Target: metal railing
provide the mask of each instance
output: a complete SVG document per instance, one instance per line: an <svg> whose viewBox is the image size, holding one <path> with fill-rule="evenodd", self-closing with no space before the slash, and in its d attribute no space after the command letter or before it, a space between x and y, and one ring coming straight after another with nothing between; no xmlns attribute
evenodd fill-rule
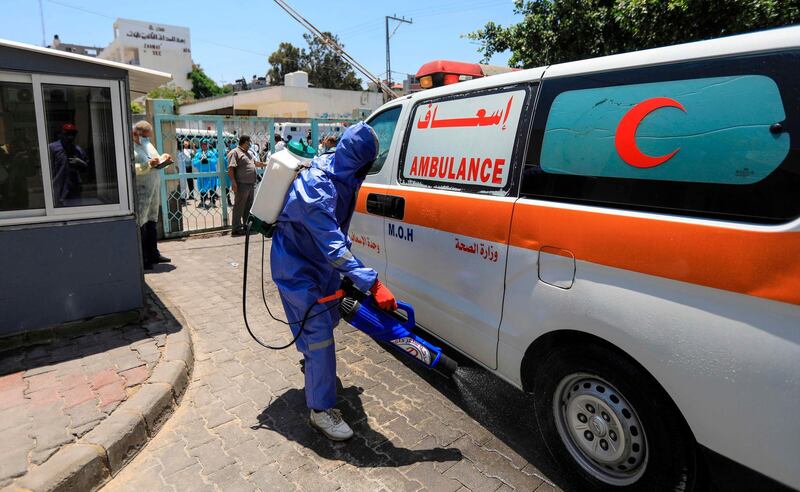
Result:
<svg viewBox="0 0 800 492"><path fill-rule="evenodd" d="M161 205L164 237L178 237L197 232L220 230L230 227L232 220L232 205L235 198L231 192L227 168L227 153L238 144L239 136L245 134L251 136L252 148L258 155L259 160L266 161L270 151L273 147L277 124L281 132L293 134L295 138L306 138L301 134L309 132L314 148L320 137L333 132L338 127L341 131L356 120L348 119L269 118L239 116L155 114L154 119L155 140L158 151L172 154L175 164L161 170ZM259 169L259 181L263 170Z"/></svg>

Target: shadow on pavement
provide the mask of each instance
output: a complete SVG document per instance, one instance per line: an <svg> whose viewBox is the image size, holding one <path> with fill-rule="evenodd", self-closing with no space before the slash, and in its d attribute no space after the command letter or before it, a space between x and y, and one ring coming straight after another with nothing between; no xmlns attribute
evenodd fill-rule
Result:
<svg viewBox="0 0 800 492"><path fill-rule="evenodd" d="M152 270L144 270L145 275L149 274L158 273L165 273L170 272L176 269L176 266L170 263L159 263L154 265Z"/></svg>
<svg viewBox="0 0 800 492"><path fill-rule="evenodd" d="M181 329L181 325L163 305L157 295L148 288L144 305L140 312L134 311L108 316L101 316L81 321L71 322L48 330L15 336L0 340L0 376L21 371L25 371L45 366L54 366L76 359L83 359L134 344L139 341L176 332ZM50 370L59 370L58 366Z"/></svg>
<svg viewBox="0 0 800 492"><path fill-rule="evenodd" d="M340 400L336 406L342 410L343 418L352 426L355 436L347 442L333 442L323 436L308 423L308 411L305 404L305 398L303 389L291 388L270 403L258 417L258 424L251 429L270 429L316 453L321 457L331 460L341 460L358 467L394 467L429 461L439 462L460 461L463 456L458 449L437 448L413 450L395 446L388 438L370 427L360 396L363 392L363 388L352 386L344 389L337 377L337 391Z"/></svg>
<svg viewBox="0 0 800 492"><path fill-rule="evenodd" d="M456 374L450 379L425 368L394 350L384 343L378 342L388 353L409 368L501 441L541 472L549 480L565 490L575 490L570 479L561 472L553 461L541 436L534 412L532 396L511 385L475 363L431 334L425 333L430 342L443 348L446 354L458 362L459 368Z"/></svg>

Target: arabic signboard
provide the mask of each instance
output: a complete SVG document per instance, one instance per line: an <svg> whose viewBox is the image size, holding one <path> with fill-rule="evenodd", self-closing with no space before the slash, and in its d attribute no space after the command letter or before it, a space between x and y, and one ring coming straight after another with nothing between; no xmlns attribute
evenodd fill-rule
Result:
<svg viewBox="0 0 800 492"><path fill-rule="evenodd" d="M408 179L419 179L444 183L465 184L497 188L503 188L509 179L511 168L511 158L519 120L526 93L523 89L439 102L417 106L411 122L411 129L403 167L403 176Z"/></svg>
<svg viewBox="0 0 800 492"><path fill-rule="evenodd" d="M790 145L789 134L772 134L769 127L786 119L778 86L768 77L756 75L696 79L609 87L570 91L559 94L553 102L546 125L541 155L541 168L549 173L625 178L745 185L758 182L774 171L788 155Z"/></svg>
<svg viewBox="0 0 800 492"><path fill-rule="evenodd" d="M115 23L115 29L118 37L123 39L126 45L140 47L158 51L166 49L190 52L190 33L189 28L124 19L118 19Z"/></svg>

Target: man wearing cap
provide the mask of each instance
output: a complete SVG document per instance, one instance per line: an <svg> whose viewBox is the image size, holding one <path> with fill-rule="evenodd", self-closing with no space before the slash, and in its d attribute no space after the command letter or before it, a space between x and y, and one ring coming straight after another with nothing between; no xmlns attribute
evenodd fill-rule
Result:
<svg viewBox="0 0 800 492"><path fill-rule="evenodd" d="M55 206L60 207L75 205L81 205L81 181L80 172L88 170L88 157L81 147L75 143L77 129L73 123L66 123L62 125L59 139L49 144L49 150L53 167L53 190L55 202Z"/></svg>
<svg viewBox="0 0 800 492"><path fill-rule="evenodd" d="M243 224L246 221L253 203L255 184L257 180L257 167L264 167L264 163L256 160L255 156L249 151L251 146L251 137L247 135L240 135L238 146L231 150L227 155L228 167L228 174L235 199L233 211L233 225L232 236L242 235L244 231Z"/></svg>

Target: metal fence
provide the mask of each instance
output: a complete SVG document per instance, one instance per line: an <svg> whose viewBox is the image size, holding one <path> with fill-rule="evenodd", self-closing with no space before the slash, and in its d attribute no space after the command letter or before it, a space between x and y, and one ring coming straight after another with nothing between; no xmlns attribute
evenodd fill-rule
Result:
<svg viewBox="0 0 800 492"><path fill-rule="evenodd" d="M231 225L234 197L227 172L227 153L238 144L238 137L245 134L251 137L251 147L261 161L266 161L273 146L275 133L294 138L310 138L314 149L322 136L341 133L353 120L335 119L276 118L194 115L155 114L154 121L156 146L159 152L166 152L173 156L175 164L161 170L161 206L164 237L179 237L193 233L225 229ZM263 171L259 168L259 181Z"/></svg>

